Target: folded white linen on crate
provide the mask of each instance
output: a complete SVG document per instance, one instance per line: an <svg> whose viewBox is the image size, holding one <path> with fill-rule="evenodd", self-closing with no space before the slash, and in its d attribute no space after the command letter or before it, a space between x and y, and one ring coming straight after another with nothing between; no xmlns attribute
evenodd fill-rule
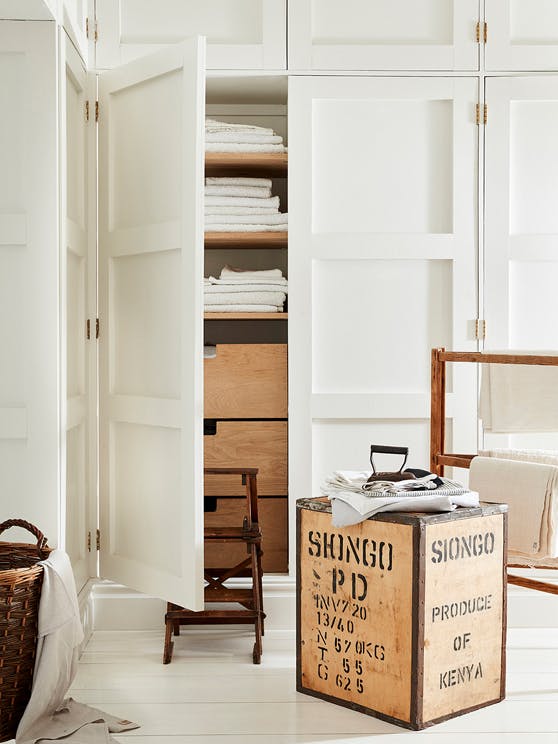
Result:
<svg viewBox="0 0 558 744"><path fill-rule="evenodd" d="M239 185L223 185L211 184L205 186L204 192L206 196L233 196L242 197L265 198L271 198L271 187Z"/></svg>
<svg viewBox="0 0 558 744"><path fill-rule="evenodd" d="M229 206L205 206L204 211L205 216L212 215L239 215L241 216L274 215L278 214L278 209L274 207L263 207Z"/></svg>
<svg viewBox="0 0 558 744"><path fill-rule="evenodd" d="M257 125L242 123L234 123L215 120L210 118L206 118L205 123L205 129L206 133L231 132L249 132L263 134L274 134L274 130L270 128L264 127Z"/></svg>
<svg viewBox="0 0 558 744"><path fill-rule="evenodd" d="M222 142L225 143L232 142L242 144L282 144L283 140L282 136L274 134L264 134L257 132L243 132L239 130L231 131L221 131L215 133L206 131L205 138L206 143Z"/></svg>
<svg viewBox="0 0 558 744"><path fill-rule="evenodd" d="M205 298L211 305L231 305L235 304L252 305L273 305L282 307L286 297L285 293L274 291L245 291L243 292L231 292L205 293Z"/></svg>
<svg viewBox="0 0 558 744"><path fill-rule="evenodd" d="M256 224L234 223L211 223L209 226L208 232L266 232L270 231L287 232L288 225L284 224Z"/></svg>
<svg viewBox="0 0 558 744"><path fill-rule="evenodd" d="M31 744L40 739L64 738L67 742L77 742L75 731L79 731L79 741L104 744L109 740L106 723L90 729L86 724L101 720L101 711L64 699L77 671L78 649L83 637L73 571L67 554L61 550L54 550L45 561L41 562L44 573L38 615L38 634L36 656L31 696L19 724L16 735L16 744ZM139 727L127 720L126 729Z"/></svg>
<svg viewBox="0 0 558 744"><path fill-rule="evenodd" d="M485 431L498 433L558 431L558 366L523 365L509 364L482 364L482 371L480 401L480 416ZM558 351L486 351L484 353L515 354L557 355Z"/></svg>
<svg viewBox="0 0 558 744"><path fill-rule="evenodd" d="M377 513L387 511L437 512L452 511L459 506L479 506L479 494L464 488L444 478L445 486L435 490L422 492L415 491L413 496L408 494L379 496L364 492L362 487L373 471L335 471L321 486L321 492L330 499L332 506L332 524L336 527L343 527L361 522Z"/></svg>
<svg viewBox="0 0 558 744"><path fill-rule="evenodd" d="M264 152L262 153L286 152L285 146L281 144L264 144L246 143L224 142L206 142L205 148L206 152Z"/></svg>
<svg viewBox="0 0 558 744"><path fill-rule="evenodd" d="M212 304L206 304L204 307L205 312L216 312L220 313L225 312L233 312L237 313L242 312L267 312L271 313L280 312L281 308L275 305L245 304L247 305L235 304L226 305Z"/></svg>
<svg viewBox="0 0 558 744"><path fill-rule="evenodd" d="M267 198L253 197L212 196L205 196L204 200L205 206L242 207L254 207L258 208L265 207L271 208L279 210L279 197L275 196Z"/></svg>
<svg viewBox="0 0 558 744"><path fill-rule="evenodd" d="M231 293L259 292L264 293L281 293L286 294L287 290L286 284L278 283L269 283L231 282L214 283L204 284L204 292L206 296L214 294Z"/></svg>
<svg viewBox="0 0 558 744"><path fill-rule="evenodd" d="M558 467L554 464L530 461L514 460L502 457L479 457L472 459L469 475L469 482L472 488L478 490L482 499L490 502L505 503L509 506L508 548L510 555L518 555L536 561L549 557L558 558Z"/></svg>
<svg viewBox="0 0 558 744"><path fill-rule="evenodd" d="M288 221L288 213L274 213L272 214L261 214L251 215L247 214L235 215L205 215L205 225L220 224L262 224L269 225L273 224L282 225L287 225Z"/></svg>
<svg viewBox="0 0 558 744"><path fill-rule="evenodd" d="M205 186L211 185L244 186L254 186L264 188L272 188L272 180L268 178L246 177L205 177Z"/></svg>

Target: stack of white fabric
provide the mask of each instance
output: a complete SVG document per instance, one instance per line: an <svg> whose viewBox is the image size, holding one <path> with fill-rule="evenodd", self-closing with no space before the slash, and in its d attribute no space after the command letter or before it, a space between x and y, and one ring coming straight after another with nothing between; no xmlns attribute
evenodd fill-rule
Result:
<svg viewBox="0 0 558 744"><path fill-rule="evenodd" d="M283 277L281 270L277 269L254 271L246 271L226 266L222 269L219 279L211 277L204 279L204 312L265 312L274 313L282 311L288 289L287 279Z"/></svg>
<svg viewBox="0 0 558 744"><path fill-rule="evenodd" d="M285 152L286 150L281 136L276 134L273 129L254 125L224 122L218 121L208 118L205 123L206 152Z"/></svg>
<svg viewBox="0 0 558 744"><path fill-rule="evenodd" d="M267 178L227 177L207 177L205 181L205 230L211 232L242 232L287 231L288 214L279 212L279 196L272 196L272 180Z"/></svg>
<svg viewBox="0 0 558 744"><path fill-rule="evenodd" d="M336 527L343 527L361 522L377 513L387 511L407 511L436 512L453 511L457 506L470 507L479 506L479 494L464 487L460 484L442 477L443 485L431 489L432 476L411 481L377 484L378 488L371 489L367 482L373 471L336 471L323 482L321 492L328 497L332 504L332 524ZM414 490L421 486L425 487L426 491Z"/></svg>

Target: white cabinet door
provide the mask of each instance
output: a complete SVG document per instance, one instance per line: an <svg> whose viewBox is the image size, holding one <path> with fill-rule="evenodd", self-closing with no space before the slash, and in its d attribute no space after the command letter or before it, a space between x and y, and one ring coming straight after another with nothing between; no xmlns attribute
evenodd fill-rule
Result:
<svg viewBox="0 0 558 744"><path fill-rule="evenodd" d="M474 79L300 77L289 80L289 356L295 361L290 379L290 493L296 498L318 494L320 481L330 470L366 468L370 443L410 446L410 463L427 468L429 461L430 349L437 346L460 350L475 350L470 323L477 311L476 238L477 150L478 131L474 116L478 85ZM475 374L462 365L452 374L447 407L450 451L469 451L476 446Z"/></svg>
<svg viewBox="0 0 558 744"><path fill-rule="evenodd" d="M62 429L61 462L65 533L65 548L71 560L78 589L97 571L93 558L95 549L96 455L97 426L96 419L96 351L95 331L96 305L96 283L95 236L90 227L95 224L94 205L95 168L94 127L94 89L89 92L90 82L82 61L64 31L60 31L61 72L60 81L61 114L60 118L61 230L60 283L61 305L61 351ZM87 532L91 534L93 545L88 549ZM88 319L90 331L88 340L87 323Z"/></svg>
<svg viewBox="0 0 558 744"><path fill-rule="evenodd" d="M558 264L558 136L558 77L545 76L528 78L491 78L486 80L486 98L488 106L488 121L485 132L486 144L485 288L485 315L487 322L486 348L538 350L558 348L557 300Z"/></svg>
<svg viewBox="0 0 558 744"><path fill-rule="evenodd" d="M48 536L51 546L58 543L60 489L59 466L59 326L58 268L57 97L56 26L53 22L25 22L5 21L0 23L0 251L0 508L3 518L11 516L24 518L35 523ZM23 539L28 542L29 534L24 532Z"/></svg>
<svg viewBox="0 0 558 744"><path fill-rule="evenodd" d="M203 608L203 427L202 360L203 356L202 261L203 234L202 195L204 159L203 132L204 92L203 40L194 38L100 76L99 166L100 446L101 576L196 610Z"/></svg>
<svg viewBox="0 0 558 744"><path fill-rule="evenodd" d="M286 0L178 0L107 0L96 0L96 10L99 36L96 48L96 65L99 69L110 68L150 52L159 47L198 34L207 36L207 69L284 69L286 65Z"/></svg>
<svg viewBox="0 0 558 744"><path fill-rule="evenodd" d="M289 68L299 70L412 70L477 70L479 62L479 47L476 36L476 25L479 19L479 0L344 0L297 0L289 4Z"/></svg>
<svg viewBox="0 0 558 744"><path fill-rule="evenodd" d="M485 66L487 70L518 70L525 71L548 70L558 70L558 3L554 0L486 0L485 15L488 26L487 42L485 50Z"/></svg>
<svg viewBox="0 0 558 744"><path fill-rule="evenodd" d="M490 78L486 80L486 98L488 106L488 120L485 131L485 192L484 309L487 326L485 348L489 350L509 349L540 351L558 349L558 251L558 137L558 76ZM485 445L497 447L558 449L558 435L553 433L541 434L522 434L509 435L485 434Z"/></svg>

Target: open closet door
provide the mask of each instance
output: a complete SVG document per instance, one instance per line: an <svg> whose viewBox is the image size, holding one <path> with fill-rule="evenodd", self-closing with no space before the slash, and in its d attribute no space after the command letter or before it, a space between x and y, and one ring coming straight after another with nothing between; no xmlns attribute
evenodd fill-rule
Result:
<svg viewBox="0 0 558 744"><path fill-rule="evenodd" d="M204 39L194 38L101 75L99 129L100 476L100 575L194 610L203 609L203 579L202 416L203 317L202 313L203 245L202 198L203 177Z"/></svg>

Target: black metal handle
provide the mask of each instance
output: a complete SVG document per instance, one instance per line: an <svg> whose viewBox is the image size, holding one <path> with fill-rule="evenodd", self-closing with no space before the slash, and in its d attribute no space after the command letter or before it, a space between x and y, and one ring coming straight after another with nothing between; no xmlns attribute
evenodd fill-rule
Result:
<svg viewBox="0 0 558 744"><path fill-rule="evenodd" d="M370 450L370 462L372 467L373 475L376 475L376 470L373 459L373 455L376 453L381 454L390 454L401 455L404 457L402 465L397 472L401 473L406 465L409 450L408 447L401 447L378 445L371 445Z"/></svg>

